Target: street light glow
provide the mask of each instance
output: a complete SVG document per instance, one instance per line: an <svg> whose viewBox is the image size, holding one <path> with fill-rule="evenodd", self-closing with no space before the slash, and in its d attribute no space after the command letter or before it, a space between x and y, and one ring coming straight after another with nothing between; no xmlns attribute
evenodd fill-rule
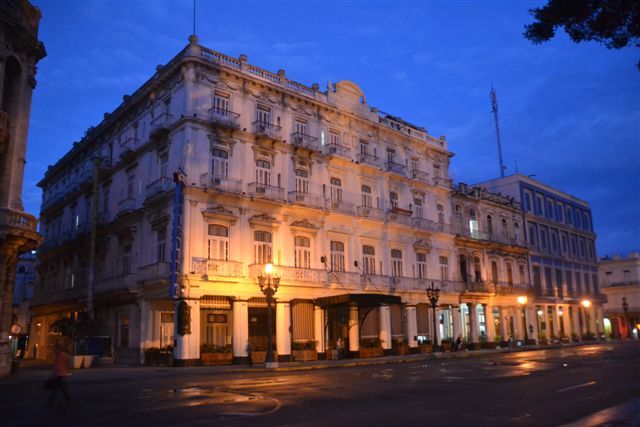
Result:
<svg viewBox="0 0 640 427"><path fill-rule="evenodd" d="M521 305L523 305L527 303L527 297L525 296L518 296L517 298L517 302Z"/></svg>
<svg viewBox="0 0 640 427"><path fill-rule="evenodd" d="M591 302L592 301L584 299L586 300L582 300L581 303L585 308L589 308L591 306Z"/></svg>
<svg viewBox="0 0 640 427"><path fill-rule="evenodd" d="M269 275L272 273L273 269L273 264L271 263L267 263L265 266L265 273Z"/></svg>

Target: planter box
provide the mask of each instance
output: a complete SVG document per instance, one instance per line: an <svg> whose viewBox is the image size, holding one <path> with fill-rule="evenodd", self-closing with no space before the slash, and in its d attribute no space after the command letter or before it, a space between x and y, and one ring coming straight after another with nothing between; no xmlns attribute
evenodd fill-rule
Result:
<svg viewBox="0 0 640 427"><path fill-rule="evenodd" d="M442 349L442 351L447 352L451 352L452 348L452 342L443 342L441 343Z"/></svg>
<svg viewBox="0 0 640 427"><path fill-rule="evenodd" d="M83 358L83 363L82 367L85 368L89 368L91 367L93 363L94 357L93 355L84 355Z"/></svg>
<svg viewBox="0 0 640 427"><path fill-rule="evenodd" d="M292 350L293 357L295 361L304 362L310 361L314 361L318 360L317 350Z"/></svg>
<svg viewBox="0 0 640 427"><path fill-rule="evenodd" d="M75 355L76 356L71 356L69 359L69 364L71 369L80 369L82 366L84 358L83 356L79 356Z"/></svg>
<svg viewBox="0 0 640 427"><path fill-rule="evenodd" d="M325 353L325 356L326 360L338 360L338 353L336 349L327 349Z"/></svg>
<svg viewBox="0 0 640 427"><path fill-rule="evenodd" d="M375 348L360 348L359 353L359 357L362 358L368 358L381 357L385 354L384 353L383 349L379 347Z"/></svg>
<svg viewBox="0 0 640 427"><path fill-rule="evenodd" d="M494 349L497 347L497 343L493 342L484 342L486 343L481 343L481 348L484 349Z"/></svg>
<svg viewBox="0 0 640 427"><path fill-rule="evenodd" d="M168 367L172 366L173 356L171 352L160 352L162 353L145 354L145 365L152 366L164 366Z"/></svg>
<svg viewBox="0 0 640 427"><path fill-rule="evenodd" d="M431 344L421 344L420 343L419 348L420 353L429 353L433 352L433 345Z"/></svg>
<svg viewBox="0 0 640 427"><path fill-rule="evenodd" d="M395 355L406 355L411 353L411 348L407 345L404 345L394 348Z"/></svg>
<svg viewBox="0 0 640 427"><path fill-rule="evenodd" d="M266 362L266 354L267 354L266 350L264 350L259 351L253 351L251 357L253 365L254 364L262 364ZM276 351L273 351L274 360L278 361L277 360L278 356Z"/></svg>
<svg viewBox="0 0 640 427"><path fill-rule="evenodd" d="M233 352L225 352L223 353L201 353L201 360L203 365L206 366L229 365L233 363Z"/></svg>

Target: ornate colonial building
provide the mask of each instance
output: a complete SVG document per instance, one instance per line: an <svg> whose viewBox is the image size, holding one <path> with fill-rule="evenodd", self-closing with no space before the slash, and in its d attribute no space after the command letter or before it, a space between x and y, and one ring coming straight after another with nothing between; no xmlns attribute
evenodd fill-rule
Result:
<svg viewBox="0 0 640 427"><path fill-rule="evenodd" d="M536 325L541 339L552 340L571 337L579 338L586 334L600 337L603 333L603 307L606 297L600 290L598 280L598 271L591 211L588 203L524 175L517 174L479 184L491 190L512 197L521 204L523 231L529 251L530 282L535 290Z"/></svg>
<svg viewBox="0 0 640 427"><path fill-rule="evenodd" d="M10 370L10 363L13 353L9 335L22 332L19 327L27 326L13 323L13 295L14 278L19 255L35 248L41 240L36 231L37 222L35 217L24 212L21 198L23 177L32 92L36 85L35 76L37 62L45 56L44 46L38 39L38 28L41 15L39 10L25 0L7 0L0 3L0 261L0 377L6 376Z"/></svg>
<svg viewBox="0 0 640 427"><path fill-rule="evenodd" d="M604 306L605 314L610 323L607 333L616 338L631 338L638 339L638 331L640 327L640 254L635 252L629 254L626 258L615 255L611 258L607 257L601 259L599 263L599 275L602 291L607 297L607 301Z"/></svg>
<svg viewBox="0 0 640 427"><path fill-rule="evenodd" d="M39 254L39 281L34 307L32 342L46 347L51 322L84 311L95 314L100 330L97 334L111 337L116 360L142 361L145 348L177 345L173 355L180 364L198 363L201 345L232 346L236 362L246 360L249 340L256 349L267 347L267 302L258 285L268 263L274 264L271 280L279 279L273 318L278 359L289 359L293 346L313 342L321 358L341 339L351 356L358 357L362 346L380 342L387 353L398 342L416 349L420 341L464 336L471 342L523 335L515 294L528 294L527 256L517 202L475 189L460 189L452 199L452 183L448 176L450 153L445 137L434 138L426 130L370 107L362 90L349 80L327 85L323 92L316 83L308 87L287 78L284 69L274 73L249 64L245 55L233 58L198 45L195 35L190 44L94 128L48 171L43 180L42 228L46 240ZM441 289L434 329L425 287L432 282ZM176 289L172 289L172 255L176 253ZM494 221L488 229L483 221L492 214Z"/></svg>

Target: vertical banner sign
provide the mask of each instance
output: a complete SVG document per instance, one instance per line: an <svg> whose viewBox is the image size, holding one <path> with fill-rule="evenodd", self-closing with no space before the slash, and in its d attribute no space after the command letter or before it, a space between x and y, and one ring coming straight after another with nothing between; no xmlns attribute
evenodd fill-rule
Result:
<svg viewBox="0 0 640 427"><path fill-rule="evenodd" d="M170 270L170 282L169 295L171 298L175 298L179 296L176 284L178 275L180 274L179 261L179 252L181 248L180 241L182 235L181 222L183 209L183 190L185 179L184 173L180 170L174 172L174 179L175 185L173 210L172 233L171 259Z"/></svg>

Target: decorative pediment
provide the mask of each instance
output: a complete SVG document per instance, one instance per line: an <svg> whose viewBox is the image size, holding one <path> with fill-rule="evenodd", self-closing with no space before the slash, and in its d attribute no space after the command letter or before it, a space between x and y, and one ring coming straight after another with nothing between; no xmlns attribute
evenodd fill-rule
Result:
<svg viewBox="0 0 640 427"><path fill-rule="evenodd" d="M315 232L316 231L320 228L320 226L312 223L307 219L303 219L301 220L295 221L289 226L293 229L302 229L306 231L307 231L311 230Z"/></svg>
<svg viewBox="0 0 640 427"><path fill-rule="evenodd" d="M266 213L256 214L249 218L249 223L252 228L254 228L257 226L276 228L279 226L280 222L275 217L271 216Z"/></svg>
<svg viewBox="0 0 640 427"><path fill-rule="evenodd" d="M432 246L429 240L419 239L414 242L413 245L414 250L419 250L428 252L431 250Z"/></svg>
<svg viewBox="0 0 640 427"><path fill-rule="evenodd" d="M222 137L218 135L207 134L207 139L208 137L211 152L215 148L227 150L229 155L231 158L233 155L233 151L234 145L238 141L232 138Z"/></svg>
<svg viewBox="0 0 640 427"><path fill-rule="evenodd" d="M234 225L238 218L232 211L226 209L222 205L218 205L218 206L210 208L201 212L206 223L207 222L221 221L231 225Z"/></svg>

